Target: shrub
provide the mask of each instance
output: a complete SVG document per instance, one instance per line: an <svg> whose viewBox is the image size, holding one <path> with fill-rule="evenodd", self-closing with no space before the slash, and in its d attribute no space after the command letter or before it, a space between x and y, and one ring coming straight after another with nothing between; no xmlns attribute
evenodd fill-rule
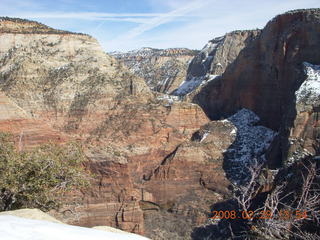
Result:
<svg viewBox="0 0 320 240"><path fill-rule="evenodd" d="M262 165L256 165L249 168L251 175L248 182L242 186L234 186L235 192L235 198L241 210L245 212L254 212L253 217L247 223L250 227L251 231L247 232L247 239L264 239L268 240L285 239L296 239L311 240L320 239L319 231L320 221L319 215L320 203L320 169L315 160L311 159L302 160L294 166L285 170L288 172L283 176L281 175L286 172L281 170L279 179L273 182L274 186L272 190L268 192L266 198L259 204L263 205L257 209L257 203L263 199L257 197L259 193L259 177L262 169ZM254 236L253 238L248 236Z"/></svg>
<svg viewBox="0 0 320 240"><path fill-rule="evenodd" d="M0 132L0 210L4 211L26 207L35 207L46 211L54 208L58 208L61 203L62 195L72 189L80 189L89 185L89 176L83 168L82 163L85 159L84 155L79 145L74 143L70 143L63 146L59 146L54 144L49 144L41 146L31 151L25 152L20 152L15 149L11 135Z"/></svg>

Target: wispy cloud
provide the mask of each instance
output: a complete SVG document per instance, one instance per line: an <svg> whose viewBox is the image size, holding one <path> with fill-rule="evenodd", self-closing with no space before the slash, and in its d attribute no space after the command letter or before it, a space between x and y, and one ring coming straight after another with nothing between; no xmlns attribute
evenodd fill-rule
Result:
<svg viewBox="0 0 320 240"><path fill-rule="evenodd" d="M172 21L176 19L177 17L181 16L185 16L189 13L196 10L201 8L210 3L212 3L212 0L196 0L198 1L193 1L183 7L178 8L165 14L162 14L151 19L147 22L140 25L132 29L126 33L117 37L109 42L109 45L119 45L119 44L127 42L127 41L137 37L145 32L153 29L159 26Z"/></svg>
<svg viewBox="0 0 320 240"><path fill-rule="evenodd" d="M248 0L231 0L227 1L209 0L126 0L108 1L94 0L90 1L84 0L57 0L53 1L47 0L0 0L0 15L24 18L36 20L55 28L90 34L98 39L106 51L112 51L116 50L125 51L143 47L143 46L160 48L177 47L200 48L210 39L236 29L244 29L261 28L273 17L288 10L300 8L320 7L319 0L270 0L266 1Z"/></svg>
<svg viewBox="0 0 320 240"><path fill-rule="evenodd" d="M105 20L116 21L123 21L143 23L151 18L157 17L161 18L167 16L169 13L112 13L90 12L31 12L27 13L17 13L13 14L21 18L46 19L71 19L94 20L102 20L107 21ZM174 17L181 17L185 14L174 13L171 15Z"/></svg>

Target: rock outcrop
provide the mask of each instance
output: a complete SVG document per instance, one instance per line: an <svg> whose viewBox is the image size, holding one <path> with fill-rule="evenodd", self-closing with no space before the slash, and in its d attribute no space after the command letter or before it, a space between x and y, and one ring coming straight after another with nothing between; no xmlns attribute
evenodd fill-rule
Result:
<svg viewBox="0 0 320 240"><path fill-rule="evenodd" d="M231 115L242 108L248 108L257 114L261 119L261 124L279 132L279 136L274 144L274 149L270 154L270 159L277 159L275 164L280 164L295 156L302 155L314 155L319 153L319 91L313 91L313 95L305 91L306 85L316 83L315 88L319 89L317 73L320 62L320 53L314 49L319 49L320 39L320 9L308 9L288 12L278 16L271 20L257 37L241 51L234 63L228 66L222 77L211 82L202 89L192 100L202 107L211 119L220 119Z"/></svg>
<svg viewBox="0 0 320 240"><path fill-rule="evenodd" d="M144 48L124 53L116 52L109 53L113 56L120 62L124 64L132 73L144 79L151 90L164 93L169 93L179 86L185 78L188 66L193 57L198 53L198 51L181 48L163 49Z"/></svg>
<svg viewBox="0 0 320 240"><path fill-rule="evenodd" d="M260 32L260 30L245 30L241 31L235 31L228 33L224 36L215 38L209 41L199 53L194 57L189 65L186 77L184 82L176 89L171 94L181 96L191 93L192 97L194 95L193 91L199 87L214 79L224 73L225 69L235 60L243 48L252 42Z"/></svg>
<svg viewBox="0 0 320 240"><path fill-rule="evenodd" d="M26 19L13 18L5 17L0 17L0 32L3 33L15 33L22 34L20 33L27 34L70 34L74 35L76 33L72 33L72 32L55 29L48 26L35 21L26 20ZM77 33L79 35L85 35L87 34Z"/></svg>

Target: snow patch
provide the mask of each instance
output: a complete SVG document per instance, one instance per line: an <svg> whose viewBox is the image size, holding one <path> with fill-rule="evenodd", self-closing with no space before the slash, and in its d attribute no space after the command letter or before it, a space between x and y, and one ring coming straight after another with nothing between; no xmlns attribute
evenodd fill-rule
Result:
<svg viewBox="0 0 320 240"><path fill-rule="evenodd" d="M189 80L187 80L183 81L177 89L172 92L173 95L183 96L193 91L200 86L204 85L209 82L221 75L215 75L207 74L207 75L199 77L193 77Z"/></svg>
<svg viewBox="0 0 320 240"><path fill-rule="evenodd" d="M208 58L209 54L210 53L220 45L218 43L214 43L210 41L209 41L201 51L203 53L205 53L205 57L206 56L204 60L205 62L206 58Z"/></svg>
<svg viewBox="0 0 320 240"><path fill-rule="evenodd" d="M304 141L303 139L291 138L290 137L289 142L291 145L296 144L297 146L294 151L290 153L290 158L289 156L287 164L289 165L289 166L298 161L307 157L310 157L314 155L306 149L301 147L303 145L302 142Z"/></svg>
<svg viewBox="0 0 320 240"><path fill-rule="evenodd" d="M311 105L319 101L320 99L320 65L314 65L307 62L303 62L304 67L307 78L296 92L296 99L297 103L302 103L306 104Z"/></svg>
<svg viewBox="0 0 320 240"><path fill-rule="evenodd" d="M238 130L234 129L229 133L232 135L236 134L238 132L236 131Z"/></svg>
<svg viewBox="0 0 320 240"><path fill-rule="evenodd" d="M87 228L55 223L44 221L27 219L13 216L4 215L0 217L0 232L1 240L67 240L89 240L87 239L94 240L147 240L147 238L133 234L128 233L128 234L109 232Z"/></svg>
<svg viewBox="0 0 320 240"><path fill-rule="evenodd" d="M165 94L161 94L163 95L157 96L158 101L159 100L161 100L165 102L165 106L167 107L171 106L174 102L177 102L182 100L180 96L176 96Z"/></svg>
<svg viewBox="0 0 320 240"><path fill-rule="evenodd" d="M191 79L187 81L188 80L183 81L180 85L173 93L175 95L187 95L185 94L189 93L198 87L202 82L204 78L202 77L192 77Z"/></svg>
<svg viewBox="0 0 320 240"><path fill-rule="evenodd" d="M216 75L211 74L207 75L207 80L201 83L204 84L213 80L220 76L221 75Z"/></svg>
<svg viewBox="0 0 320 240"><path fill-rule="evenodd" d="M207 132L205 132L200 141L201 142L205 140L210 133L208 130Z"/></svg>
<svg viewBox="0 0 320 240"><path fill-rule="evenodd" d="M233 144L229 148L225 154L226 157L225 160L228 167L226 172L230 179L235 182L241 182L244 178L248 176L248 170L247 168L255 162L261 163L265 161L265 153L277 133L268 128L261 126L256 126L260 119L256 114L251 111L247 109L242 109L228 119L236 128L236 138Z"/></svg>

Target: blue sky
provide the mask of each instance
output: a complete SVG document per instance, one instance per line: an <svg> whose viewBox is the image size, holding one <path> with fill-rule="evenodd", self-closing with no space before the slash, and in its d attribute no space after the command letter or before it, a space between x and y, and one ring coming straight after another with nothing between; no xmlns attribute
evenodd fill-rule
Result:
<svg viewBox="0 0 320 240"><path fill-rule="evenodd" d="M320 7L320 0L314 0L218 0L104 0L77 0L0 0L0 16L20 17L38 21L55 28L77 32L88 33L97 39L106 51L126 51L143 47L165 48L184 47L195 49L201 49L207 41L233 30L262 28L272 18L276 15L292 9Z"/></svg>

